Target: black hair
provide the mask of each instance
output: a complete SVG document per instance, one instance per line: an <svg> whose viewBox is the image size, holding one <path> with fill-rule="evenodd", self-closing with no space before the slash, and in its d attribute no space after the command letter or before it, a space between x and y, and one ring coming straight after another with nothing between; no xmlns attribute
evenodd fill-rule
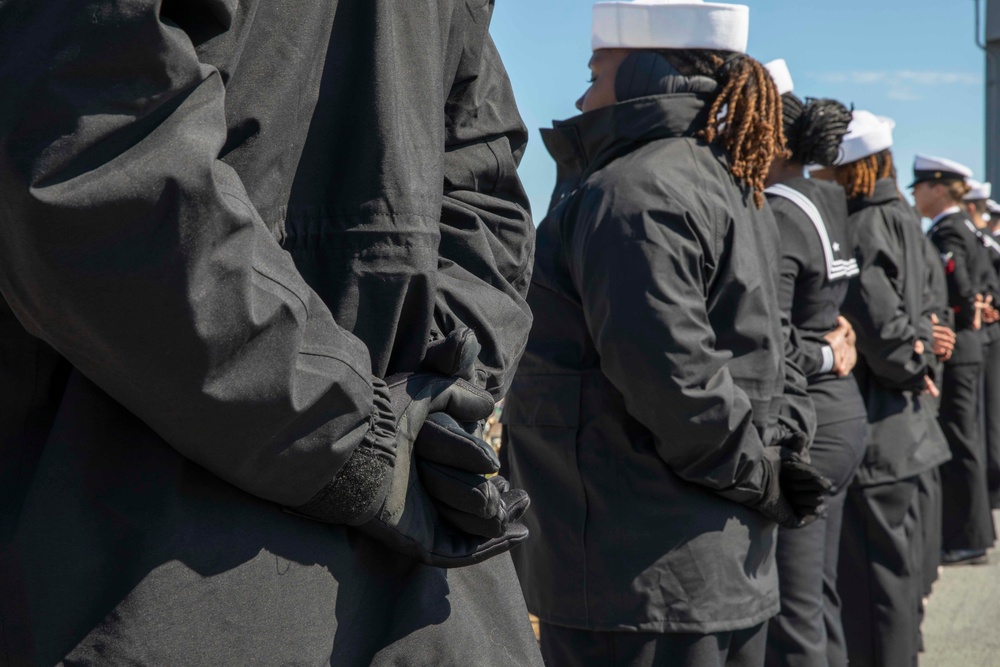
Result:
<svg viewBox="0 0 1000 667"><path fill-rule="evenodd" d="M839 154L840 146L852 119L852 111L836 100L808 98L804 102L792 93L785 93L782 97L783 123L788 148L791 153L791 160L801 164L818 164L828 167L833 166Z"/></svg>

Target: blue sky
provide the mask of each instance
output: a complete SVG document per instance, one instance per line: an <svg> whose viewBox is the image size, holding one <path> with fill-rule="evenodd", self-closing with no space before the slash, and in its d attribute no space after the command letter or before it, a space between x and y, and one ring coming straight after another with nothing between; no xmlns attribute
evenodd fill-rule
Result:
<svg viewBox="0 0 1000 667"><path fill-rule="evenodd" d="M915 152L948 157L969 165L981 179L984 166L984 53L975 45L975 0L744 0L751 10L749 53L764 62L778 58L787 59L799 96L831 97L897 120L894 151L902 177L908 174ZM543 217L554 182L554 165L542 145L537 129L577 114L573 104L587 86L590 47L591 0L496 0L492 33L512 80L522 115L532 134L520 172L530 197L537 223Z"/></svg>

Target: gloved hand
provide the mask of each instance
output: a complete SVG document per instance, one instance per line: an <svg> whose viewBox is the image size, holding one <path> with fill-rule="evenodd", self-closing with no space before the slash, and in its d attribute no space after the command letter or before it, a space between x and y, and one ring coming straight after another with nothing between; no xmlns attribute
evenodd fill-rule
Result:
<svg viewBox="0 0 1000 667"><path fill-rule="evenodd" d="M762 462L764 466L763 496L753 505L760 513L786 528L802 528L825 514L826 510L824 496L832 490L832 483L821 475L810 465L796 460L782 460L780 448L775 447L765 447Z"/></svg>
<svg viewBox="0 0 1000 667"><path fill-rule="evenodd" d="M376 408L370 433L333 480L306 504L290 509L296 513L328 522L352 525L393 550L438 567L458 567L478 562L509 549L527 537L526 530L515 530L493 541L457 530L445 521L419 480L413 450L417 435L431 412L445 412L459 422L476 422L489 416L494 406L492 396L463 380L439 375L418 373L394 376L385 383L375 382Z"/></svg>
<svg viewBox="0 0 1000 667"><path fill-rule="evenodd" d="M484 476L494 474L499 470L499 459L491 446L476 435L476 424L463 426L446 413L435 413L429 417L419 435L415 449L420 477L428 493L436 502L438 511L452 524L465 532L487 538L524 540L528 532L518 521L527 509L530 501L525 491L512 488L504 478L497 476L488 479Z"/></svg>

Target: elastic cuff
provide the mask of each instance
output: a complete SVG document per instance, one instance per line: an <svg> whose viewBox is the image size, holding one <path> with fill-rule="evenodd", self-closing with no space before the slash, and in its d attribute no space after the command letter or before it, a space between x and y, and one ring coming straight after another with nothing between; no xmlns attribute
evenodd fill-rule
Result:
<svg viewBox="0 0 1000 667"><path fill-rule="evenodd" d="M384 504L391 483L395 457L395 437L394 414L390 408L389 395L384 382L380 379L373 378L373 405L369 420L369 431L334 478L310 500L303 505L292 508L295 512L329 523L353 525L363 524L375 516Z"/></svg>
<svg viewBox="0 0 1000 667"><path fill-rule="evenodd" d="M832 348L828 344L821 347L822 361L822 365L819 373L824 374L833 370L835 360Z"/></svg>

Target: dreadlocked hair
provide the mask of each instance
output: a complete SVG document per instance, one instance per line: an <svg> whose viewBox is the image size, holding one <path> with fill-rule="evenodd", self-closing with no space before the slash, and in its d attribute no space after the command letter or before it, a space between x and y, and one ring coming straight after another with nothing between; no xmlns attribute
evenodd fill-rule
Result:
<svg viewBox="0 0 1000 667"><path fill-rule="evenodd" d="M783 126L792 161L801 164L818 164L828 167L833 165L839 154L840 146L852 119L852 111L836 100L807 98L805 103L792 93L782 94Z"/></svg>
<svg viewBox="0 0 1000 667"><path fill-rule="evenodd" d="M878 180L886 178L895 178L895 171L891 151L887 149L881 152L845 165L836 166L834 173L835 179L845 189L848 199L864 198L871 197L874 193L875 185Z"/></svg>
<svg viewBox="0 0 1000 667"><path fill-rule="evenodd" d="M659 52L683 75L701 75L715 79L719 84L719 91L709 110L706 127L700 131L699 136L723 149L727 154L730 173L752 191L757 208L763 208L765 181L774 158L788 158L782 119L782 101L771 76L759 62L749 56L721 51L689 49L685 50L668 50Z"/></svg>

